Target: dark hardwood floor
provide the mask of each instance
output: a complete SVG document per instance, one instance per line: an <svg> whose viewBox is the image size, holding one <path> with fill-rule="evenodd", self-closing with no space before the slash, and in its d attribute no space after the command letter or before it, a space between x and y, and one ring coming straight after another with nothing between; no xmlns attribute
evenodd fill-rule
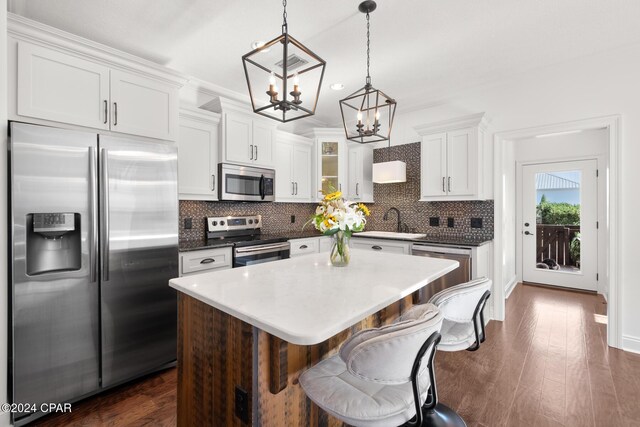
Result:
<svg viewBox="0 0 640 427"><path fill-rule="evenodd" d="M525 285L518 285L507 302L506 322L490 322L487 331L487 342L476 352L437 353L436 368L440 400L458 411L470 426L572 426L589 427L640 426L640 356L606 347L606 306L602 298L591 294ZM73 405L73 413L44 418L33 424L39 426L174 426L176 422L176 370L172 369Z"/></svg>

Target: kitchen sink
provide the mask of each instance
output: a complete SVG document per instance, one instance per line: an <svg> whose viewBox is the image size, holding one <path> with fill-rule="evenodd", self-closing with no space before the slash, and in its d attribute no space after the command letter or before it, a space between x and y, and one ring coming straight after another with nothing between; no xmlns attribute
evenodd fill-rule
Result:
<svg viewBox="0 0 640 427"><path fill-rule="evenodd" d="M370 237L384 238L393 239L419 239L427 236L426 234L416 233L392 232L382 231L362 231L364 232L354 233L355 237L359 236Z"/></svg>

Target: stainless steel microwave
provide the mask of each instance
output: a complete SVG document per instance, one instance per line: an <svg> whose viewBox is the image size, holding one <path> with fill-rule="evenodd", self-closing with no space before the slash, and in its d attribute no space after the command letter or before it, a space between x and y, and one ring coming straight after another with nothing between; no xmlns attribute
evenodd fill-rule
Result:
<svg viewBox="0 0 640 427"><path fill-rule="evenodd" d="M226 201L274 201L275 197L274 193L275 187L275 171L271 169L267 169L248 166L243 166L224 163L218 165L219 178L218 182L219 196L219 200Z"/></svg>

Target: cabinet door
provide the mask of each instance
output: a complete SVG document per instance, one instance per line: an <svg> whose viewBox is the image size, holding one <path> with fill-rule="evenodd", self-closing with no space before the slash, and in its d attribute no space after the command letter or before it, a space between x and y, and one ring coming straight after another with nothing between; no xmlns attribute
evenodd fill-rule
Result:
<svg viewBox="0 0 640 427"><path fill-rule="evenodd" d="M348 154L348 198L351 200L361 200L362 196L361 178L362 174L362 167L361 154L357 148L350 148Z"/></svg>
<svg viewBox="0 0 640 427"><path fill-rule="evenodd" d="M111 69L110 87L111 109L111 130L129 134L174 141L177 135L178 105L178 90L166 84L137 75Z"/></svg>
<svg viewBox="0 0 640 427"><path fill-rule="evenodd" d="M363 249L378 252L394 253L407 255L410 254L410 243L390 240L381 240L366 238L351 238L351 246L356 249Z"/></svg>
<svg viewBox="0 0 640 427"><path fill-rule="evenodd" d="M369 146L357 147L361 155L359 160L360 176L360 183L359 190L361 193L360 199L365 202L373 202L373 183L372 179L373 163L373 151Z"/></svg>
<svg viewBox="0 0 640 427"><path fill-rule="evenodd" d="M217 200L216 174L218 150L218 125L208 124L193 120L181 118L180 122L178 140L178 178L179 200Z"/></svg>
<svg viewBox="0 0 640 427"><path fill-rule="evenodd" d="M317 189L322 190L328 193L332 188L339 191L344 191L346 197L348 190L348 173L347 150L346 144L342 138L319 138L317 141L317 148L316 152L317 156ZM321 193L313 194L314 201L322 197Z"/></svg>
<svg viewBox="0 0 640 427"><path fill-rule="evenodd" d="M19 115L101 129L109 129L108 111L109 89L109 69L101 65L53 50L19 41L17 70L18 76L17 103L17 114Z"/></svg>
<svg viewBox="0 0 640 427"><path fill-rule="evenodd" d="M290 251L290 256L294 257L316 253L320 252L319 251L320 238L316 237L317 238L295 239L290 241L291 248Z"/></svg>
<svg viewBox="0 0 640 427"><path fill-rule="evenodd" d="M476 129L464 129L462 130L452 131L447 133L447 192L449 196L471 195L475 194L475 189L477 185L477 175L476 170L477 166L477 138L475 138Z"/></svg>
<svg viewBox="0 0 640 427"><path fill-rule="evenodd" d="M446 179L447 133L441 133L423 137L421 144L421 198L446 195Z"/></svg>
<svg viewBox="0 0 640 427"><path fill-rule="evenodd" d="M250 163L254 160L255 152L252 141L253 123L251 118L243 115L231 113L225 113L225 131L223 137L224 150L223 151L223 158L225 162L238 163Z"/></svg>
<svg viewBox="0 0 640 427"><path fill-rule="evenodd" d="M294 197L302 201L312 201L311 188L311 146L307 145L294 144L293 154L292 171L295 186Z"/></svg>
<svg viewBox="0 0 640 427"><path fill-rule="evenodd" d="M269 167L273 166L272 144L273 136L273 127L269 125L258 121L254 121L253 124L254 164L262 166Z"/></svg>
<svg viewBox="0 0 640 427"><path fill-rule="evenodd" d="M295 188L294 179L292 175L293 144L288 142L276 141L275 146L275 169L276 173L275 186L275 195L277 201L284 201L294 199Z"/></svg>

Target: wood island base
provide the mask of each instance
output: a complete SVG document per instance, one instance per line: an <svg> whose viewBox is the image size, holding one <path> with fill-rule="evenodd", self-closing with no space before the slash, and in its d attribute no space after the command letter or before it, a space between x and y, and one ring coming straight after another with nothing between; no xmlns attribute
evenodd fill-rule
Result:
<svg viewBox="0 0 640 427"><path fill-rule="evenodd" d="M335 353L343 342L352 334L362 329L381 326L392 322L417 301L417 293L406 297L377 312L320 344L308 346L293 345L179 291L178 306L178 386L177 419L179 427L206 426L343 426L342 422L328 415L309 400L298 383L298 379L303 371Z"/></svg>

